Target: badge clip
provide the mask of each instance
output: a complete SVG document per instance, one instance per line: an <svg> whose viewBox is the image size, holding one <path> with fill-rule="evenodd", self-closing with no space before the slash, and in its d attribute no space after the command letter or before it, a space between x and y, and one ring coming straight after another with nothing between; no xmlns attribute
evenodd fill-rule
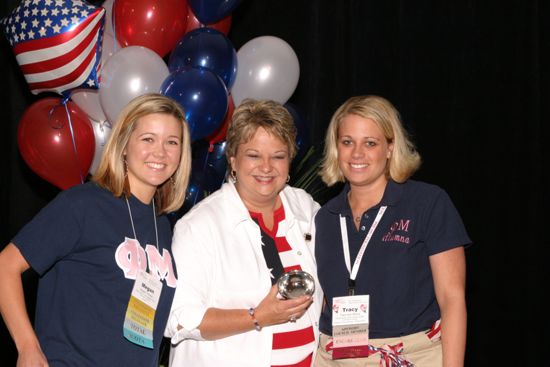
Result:
<svg viewBox="0 0 550 367"><path fill-rule="evenodd" d="M355 294L355 280L349 279L348 280L348 295L350 296L354 296Z"/></svg>

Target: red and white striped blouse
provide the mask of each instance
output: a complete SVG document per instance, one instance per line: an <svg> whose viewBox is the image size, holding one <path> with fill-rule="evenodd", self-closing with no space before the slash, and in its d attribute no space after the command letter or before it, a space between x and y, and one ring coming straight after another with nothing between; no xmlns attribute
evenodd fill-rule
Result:
<svg viewBox="0 0 550 367"><path fill-rule="evenodd" d="M271 366L276 367L310 367L312 362L312 352L315 347L315 341L313 327L310 321L307 317L301 317L294 323L289 322L273 326L273 340ZM293 254L292 247L288 242L286 237L277 237L277 233L280 223L285 220L285 215L283 205L274 211L274 224L271 230L265 226L261 213L250 212L251 217L257 222L261 229L263 246L275 246L278 252L284 272L295 270L301 270L298 260ZM278 278L281 274L272 274L274 279Z"/></svg>

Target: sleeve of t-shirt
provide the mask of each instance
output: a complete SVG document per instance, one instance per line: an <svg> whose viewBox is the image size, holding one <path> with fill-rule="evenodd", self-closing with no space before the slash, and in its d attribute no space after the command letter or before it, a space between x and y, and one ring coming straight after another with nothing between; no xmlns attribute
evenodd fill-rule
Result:
<svg viewBox="0 0 550 367"><path fill-rule="evenodd" d="M435 198L432 207L428 209L427 218L428 218L425 229L426 231L426 241L429 256L457 247L469 245L471 241L464 226L463 222L458 212L447 193L443 190L439 189L435 194Z"/></svg>
<svg viewBox="0 0 550 367"><path fill-rule="evenodd" d="M77 217L78 211L74 210L74 206L66 192L62 192L52 201L46 206L29 222L22 228L12 241L32 268L40 275L41 275L53 266L56 262L70 254L76 245L81 234L81 227Z"/></svg>

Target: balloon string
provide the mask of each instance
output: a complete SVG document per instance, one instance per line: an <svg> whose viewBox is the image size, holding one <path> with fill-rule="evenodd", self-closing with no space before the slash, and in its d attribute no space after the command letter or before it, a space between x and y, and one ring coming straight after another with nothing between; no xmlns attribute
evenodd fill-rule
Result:
<svg viewBox="0 0 550 367"><path fill-rule="evenodd" d="M68 90L70 91L65 91L61 93L62 98L59 104L60 105L54 105L49 111L48 115L48 119L50 123L50 126L54 129L61 129L65 126L62 120L52 122L53 116L53 114L57 108L61 106L66 104L69 101L72 91Z"/></svg>
<svg viewBox="0 0 550 367"><path fill-rule="evenodd" d="M102 133L102 141L101 146L103 146L106 144L107 138L105 132L105 127L112 129L112 127L111 123L107 120L104 121L100 122L99 121L99 125Z"/></svg>
<svg viewBox="0 0 550 367"><path fill-rule="evenodd" d="M104 120L102 124L105 126L106 126L110 129L112 129L112 123L108 120Z"/></svg>
<svg viewBox="0 0 550 367"><path fill-rule="evenodd" d="M68 90L70 91L67 91L62 94L63 98L60 103L65 106L67 106L66 105L70 99L71 93L72 95L72 90Z"/></svg>
<svg viewBox="0 0 550 367"><path fill-rule="evenodd" d="M79 172L81 183L84 183L84 179L81 168L80 161L76 145L75 137L70 114L67 104L68 100L68 98L62 101L63 106L64 105L66 112L69 124L69 125L73 147L75 153L77 166Z"/></svg>
<svg viewBox="0 0 550 367"><path fill-rule="evenodd" d="M204 172L207 166L208 159L210 154L210 151L208 151L205 157L205 159L203 165L202 172Z"/></svg>
<svg viewBox="0 0 550 367"><path fill-rule="evenodd" d="M48 119L50 127L54 129L60 129L64 126L63 125L60 121L59 125L52 123L52 116L56 108L60 106L54 106L49 110L48 115Z"/></svg>
<svg viewBox="0 0 550 367"><path fill-rule="evenodd" d="M210 153L211 152L207 152L203 165L202 170L201 172L203 173L201 181L201 187L204 182L205 172L207 165L208 160ZM198 196L199 196L199 192L197 192L197 196L196 194L193 202L193 206L196 204Z"/></svg>
<svg viewBox="0 0 550 367"><path fill-rule="evenodd" d="M116 29L116 20L114 10L115 12L115 1L117 0L114 0L111 5L111 20L113 32L113 41L114 39L113 46L113 52L114 54L117 50L117 46Z"/></svg>

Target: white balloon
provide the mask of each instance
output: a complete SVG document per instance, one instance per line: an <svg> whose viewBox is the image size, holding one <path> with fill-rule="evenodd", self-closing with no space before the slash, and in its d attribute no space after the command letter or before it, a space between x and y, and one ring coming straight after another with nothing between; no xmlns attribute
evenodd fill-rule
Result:
<svg viewBox="0 0 550 367"><path fill-rule="evenodd" d="M112 15L112 11L114 0L106 0L102 5L105 10L106 10L105 15L105 22L104 35L108 34L112 36L115 34Z"/></svg>
<svg viewBox="0 0 550 367"><path fill-rule="evenodd" d="M162 84L169 74L169 69L161 57L153 51L147 48L140 46L130 46L121 49L113 54L106 62L101 73L101 81L99 91L99 97L102 108L108 120L114 125L120 112L124 108L129 101L138 96L148 93L159 92Z"/></svg>
<svg viewBox="0 0 550 367"><path fill-rule="evenodd" d="M107 33L104 33L103 38L102 44L101 65L102 69L107 60L116 52L121 49L121 47L118 41L117 42L113 36Z"/></svg>
<svg viewBox="0 0 550 367"><path fill-rule="evenodd" d="M100 104L99 97L99 91L91 89L86 89L76 89L72 91L71 95L71 99L92 119L98 121L103 121L107 119Z"/></svg>
<svg viewBox="0 0 550 367"><path fill-rule="evenodd" d="M95 142L95 150L92 162L88 173L94 175L101 161L103 153L104 147L111 133L111 124L107 121L95 121L90 119L94 134Z"/></svg>
<svg viewBox="0 0 550 367"><path fill-rule="evenodd" d="M265 99L271 99L283 104L290 98L297 86L300 72L299 62L296 54L289 44L279 38L271 36L260 36L249 41L241 47L237 53L238 67L235 82L231 90L236 107L244 98Z"/></svg>

